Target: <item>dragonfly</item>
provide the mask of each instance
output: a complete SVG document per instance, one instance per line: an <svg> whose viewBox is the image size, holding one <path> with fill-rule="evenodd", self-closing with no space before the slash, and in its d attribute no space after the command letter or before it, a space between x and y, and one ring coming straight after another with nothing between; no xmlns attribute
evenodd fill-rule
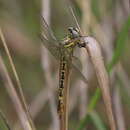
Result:
<svg viewBox="0 0 130 130"><path fill-rule="evenodd" d="M68 75L67 75L70 69L70 68L74 68L74 69L81 79L86 83L88 82L87 80L81 72L76 66L76 65L72 63L73 58L73 54L75 47L80 47L78 48L85 47L86 43L82 40L83 37L79 28L80 27L68 27L68 33L65 38L61 39L63 40L58 40L55 36L52 30L43 17L41 17L41 21L42 25L41 24L42 30L40 37L44 46L49 50L52 55L56 57L60 62L59 75L59 81L58 98L58 105L57 110L60 118L64 112L64 97L65 85L67 78Z"/></svg>
<svg viewBox="0 0 130 130"><path fill-rule="evenodd" d="M84 82L87 82L87 80L74 64L71 63L73 56L73 52L75 47L77 46L81 48L81 47L85 47L85 43L81 42L81 40L82 36L80 32L77 28L73 27L69 27L68 30L68 35L62 40L61 41L57 40L52 31L48 25L43 17L42 18L42 28L44 33L42 35L41 33L41 38L42 42L44 45L51 53L53 55L58 59L60 60L59 82L58 99L58 113L61 114L64 112L63 98L64 88L65 79L67 75L66 74L69 68L72 66L78 74L79 75L80 75Z"/></svg>

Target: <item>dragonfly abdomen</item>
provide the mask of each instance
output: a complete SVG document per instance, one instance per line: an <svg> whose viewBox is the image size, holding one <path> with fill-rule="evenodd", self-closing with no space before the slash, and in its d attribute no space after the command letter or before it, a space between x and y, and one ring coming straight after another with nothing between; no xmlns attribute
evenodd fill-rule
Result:
<svg viewBox="0 0 130 130"><path fill-rule="evenodd" d="M65 85L66 71L67 67L67 63L65 59L65 56L61 56L60 64L59 79L59 83L58 98L58 114L61 115L64 113L64 97Z"/></svg>

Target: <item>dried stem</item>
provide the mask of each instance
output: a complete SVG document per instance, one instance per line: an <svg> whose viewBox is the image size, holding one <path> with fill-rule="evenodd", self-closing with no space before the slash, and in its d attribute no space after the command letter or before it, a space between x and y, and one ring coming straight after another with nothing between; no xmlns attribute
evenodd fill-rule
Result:
<svg viewBox="0 0 130 130"><path fill-rule="evenodd" d="M9 60L13 73L15 77L18 88L20 95L20 96L22 103L27 115L29 120L30 120L31 123L32 121L32 120L29 113L27 104L23 93L22 88L19 77L18 75L14 64L10 53L7 45L3 34L1 28L0 29L0 34L2 42L4 47Z"/></svg>
<svg viewBox="0 0 130 130"><path fill-rule="evenodd" d="M88 53L89 57L90 57L94 67L97 77L102 93L105 106L106 106L106 110L110 126L111 130L116 130L116 125L113 112L112 108L112 104L110 90L110 84L107 72L104 65L103 59L101 53L100 47L99 44L94 38L90 37L86 37L85 39L86 45L86 50Z"/></svg>
<svg viewBox="0 0 130 130"><path fill-rule="evenodd" d="M3 45L9 60L12 70L16 80L18 86L20 86L20 88L19 89L22 96L23 97L24 97L21 89L21 86L19 78L15 68L15 66L13 62L12 58L7 45L3 34L1 28L0 29L0 34Z"/></svg>
<svg viewBox="0 0 130 130"><path fill-rule="evenodd" d="M12 100L12 101L14 104L14 106L18 115L19 119L21 122L21 124L24 130L35 130L35 128L32 123L31 121L30 123L30 118L29 120L26 112L25 112L22 106L22 104L18 96L14 86L11 80L4 64L1 55L0 58L0 73L6 88L9 95Z"/></svg>

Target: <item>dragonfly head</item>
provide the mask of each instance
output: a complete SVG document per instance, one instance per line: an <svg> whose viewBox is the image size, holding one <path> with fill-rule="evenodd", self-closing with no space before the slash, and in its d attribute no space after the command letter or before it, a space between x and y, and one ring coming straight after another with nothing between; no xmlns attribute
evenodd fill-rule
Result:
<svg viewBox="0 0 130 130"><path fill-rule="evenodd" d="M69 27L68 29L70 36L70 38L75 39L73 38L77 38L81 36L80 33L79 29L74 27Z"/></svg>

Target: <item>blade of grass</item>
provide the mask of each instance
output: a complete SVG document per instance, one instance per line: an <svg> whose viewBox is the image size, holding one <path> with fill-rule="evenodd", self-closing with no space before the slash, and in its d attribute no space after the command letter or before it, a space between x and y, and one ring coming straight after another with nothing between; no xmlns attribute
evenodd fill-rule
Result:
<svg viewBox="0 0 130 130"><path fill-rule="evenodd" d="M106 130L106 129L103 122L102 121L99 116L98 113L95 112L91 110L91 112L88 112L87 117L86 115L86 119L85 117L84 119L81 123L78 129L75 130L81 130L85 128L83 127L87 124L85 123L90 121L90 119L91 119L95 125L97 129L98 130Z"/></svg>
<svg viewBox="0 0 130 130"><path fill-rule="evenodd" d="M105 125L104 127L104 123L101 119L97 112L93 111L90 113L89 114L89 115L91 119L95 125L95 126L97 129L98 130L106 130Z"/></svg>
<svg viewBox="0 0 130 130"><path fill-rule="evenodd" d="M3 112L0 111L0 130L11 130L10 126L9 126L8 122L3 113Z"/></svg>
<svg viewBox="0 0 130 130"><path fill-rule="evenodd" d="M98 99L99 101L100 97L100 90L101 89L97 88L95 93L94 94L94 95L89 104L88 108L88 112L90 112L94 109L95 105L97 102Z"/></svg>

